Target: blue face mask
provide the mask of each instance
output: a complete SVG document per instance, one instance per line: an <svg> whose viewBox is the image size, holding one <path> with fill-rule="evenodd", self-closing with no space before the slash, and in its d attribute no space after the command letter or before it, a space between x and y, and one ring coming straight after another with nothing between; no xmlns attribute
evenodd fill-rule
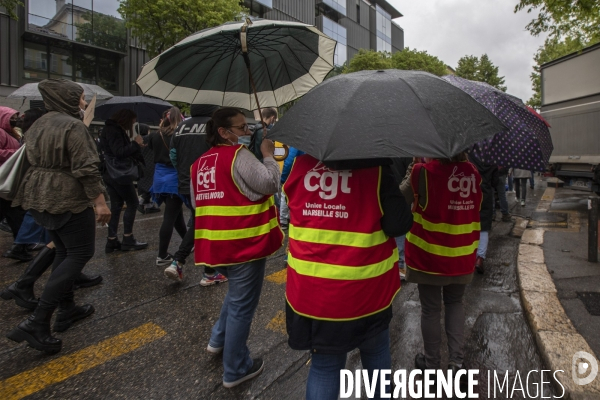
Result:
<svg viewBox="0 0 600 400"><path fill-rule="evenodd" d="M238 137L238 143L241 144L248 146L250 145L251 140L251 136L242 136Z"/></svg>

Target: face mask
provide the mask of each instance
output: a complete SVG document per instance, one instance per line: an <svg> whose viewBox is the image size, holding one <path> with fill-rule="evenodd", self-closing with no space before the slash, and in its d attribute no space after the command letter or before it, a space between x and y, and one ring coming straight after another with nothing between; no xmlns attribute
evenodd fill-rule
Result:
<svg viewBox="0 0 600 400"><path fill-rule="evenodd" d="M238 137L238 143L241 144L246 145L244 146L249 146L251 141L251 137L249 136L240 136L242 137Z"/></svg>

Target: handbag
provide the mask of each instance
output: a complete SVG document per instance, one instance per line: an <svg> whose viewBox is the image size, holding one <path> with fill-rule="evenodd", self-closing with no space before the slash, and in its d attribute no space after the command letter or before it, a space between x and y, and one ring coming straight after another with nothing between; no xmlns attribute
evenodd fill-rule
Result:
<svg viewBox="0 0 600 400"><path fill-rule="evenodd" d="M25 145L23 145L7 160L0 166L0 197L6 200L12 201L15 197L22 181L30 165L25 152Z"/></svg>
<svg viewBox="0 0 600 400"><path fill-rule="evenodd" d="M108 175L115 183L123 185L128 185L139 179L139 171L138 164L130 158L120 159L104 154L104 164L106 172Z"/></svg>

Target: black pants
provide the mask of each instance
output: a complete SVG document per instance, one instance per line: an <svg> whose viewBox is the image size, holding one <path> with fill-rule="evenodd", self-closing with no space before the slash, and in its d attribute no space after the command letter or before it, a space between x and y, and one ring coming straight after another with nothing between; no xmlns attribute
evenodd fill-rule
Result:
<svg viewBox="0 0 600 400"><path fill-rule="evenodd" d="M26 212L20 207L11 207L12 202L4 199L0 198L0 221L5 218L12 231L14 239L16 238L23 221Z"/></svg>
<svg viewBox="0 0 600 400"><path fill-rule="evenodd" d="M166 257L168 253L168 249L174 228L183 239L185 236L187 231L183 213L183 202L181 198L175 195L171 196L166 194L164 197L165 207L162 224L159 233L159 251L158 256L162 258Z"/></svg>
<svg viewBox="0 0 600 400"><path fill-rule="evenodd" d="M133 226L135 220L137 209L139 202L136 190L133 184L127 185L123 185L117 184L108 180L105 180L108 193L110 197L111 207L111 218L108 227L108 237L117 237L118 226L121 213L124 203L127 203L127 208L123 214L124 234L132 234Z"/></svg>
<svg viewBox="0 0 600 400"><path fill-rule="evenodd" d="M514 178L513 180L516 193L516 198L518 202L519 199L524 201L526 200L527 188L527 180L530 178Z"/></svg>
<svg viewBox="0 0 600 400"><path fill-rule="evenodd" d="M50 310L54 309L60 304L72 302L74 297L73 288L74 281L79 275L86 264L94 256L95 246L95 215L92 208L88 208L81 213L73 214L67 223L57 230L48 230L49 235L56 247L56 253L51 274L39 301L39 307Z"/></svg>
<svg viewBox="0 0 600 400"><path fill-rule="evenodd" d="M185 264L185 260L191 253L194 246L195 235L194 222L194 217L192 213L192 216L188 222L188 230L183 238L178 250L174 255L174 259L181 264ZM213 274L217 271L210 267L206 266L204 268L204 272L208 274Z"/></svg>

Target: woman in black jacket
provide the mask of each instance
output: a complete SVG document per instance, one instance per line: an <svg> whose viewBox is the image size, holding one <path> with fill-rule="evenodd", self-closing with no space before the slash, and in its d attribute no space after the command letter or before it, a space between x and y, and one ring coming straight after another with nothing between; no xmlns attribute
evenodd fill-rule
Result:
<svg viewBox="0 0 600 400"><path fill-rule="evenodd" d="M125 183L118 183L110 176L105 168L103 172L103 178L110 196L111 208L111 217L108 227L108 235L105 252L110 253L116 250L139 250L147 248L148 244L136 240L132 232L139 200L133 181ZM145 163L141 151L143 140L141 136L137 136L132 142L126 131L133 132L133 126L138 116L131 110L124 109L115 113L111 118L106 121L105 126L100 136L100 141L105 160L112 158L118 160L131 159L136 163ZM118 239L117 231L122 208L124 203L128 204L123 216L124 232L122 244Z"/></svg>

